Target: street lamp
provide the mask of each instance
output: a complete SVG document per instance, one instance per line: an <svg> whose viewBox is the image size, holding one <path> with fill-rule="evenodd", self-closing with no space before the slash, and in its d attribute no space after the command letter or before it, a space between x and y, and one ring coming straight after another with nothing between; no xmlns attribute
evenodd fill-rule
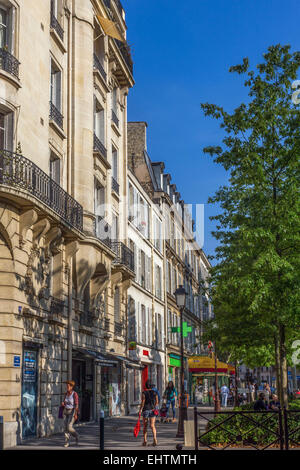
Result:
<svg viewBox="0 0 300 470"><path fill-rule="evenodd" d="M180 285L175 292L176 301L177 305L180 310L180 326L181 354L180 387L180 396L179 413L178 428L176 437L180 437L180 438L184 437L184 420L187 420L187 410L185 397L184 382L184 355L183 332L183 312L185 307L186 297L186 292L183 286Z"/></svg>
<svg viewBox="0 0 300 470"><path fill-rule="evenodd" d="M216 340L214 337L214 349L215 367L215 412L220 412L221 410L219 394L218 380L217 365L217 353L216 344ZM215 328L216 330L217 326L214 322L213 327L214 330Z"/></svg>

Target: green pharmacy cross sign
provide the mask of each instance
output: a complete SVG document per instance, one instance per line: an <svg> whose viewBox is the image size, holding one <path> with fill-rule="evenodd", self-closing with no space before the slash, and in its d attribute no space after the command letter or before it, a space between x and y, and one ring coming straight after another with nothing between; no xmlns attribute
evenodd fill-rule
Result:
<svg viewBox="0 0 300 470"><path fill-rule="evenodd" d="M192 327L190 326L188 326L187 322L183 322L183 337L187 337L188 335L188 333L192 332ZM181 327L172 327L171 330L172 333L180 333L181 329Z"/></svg>

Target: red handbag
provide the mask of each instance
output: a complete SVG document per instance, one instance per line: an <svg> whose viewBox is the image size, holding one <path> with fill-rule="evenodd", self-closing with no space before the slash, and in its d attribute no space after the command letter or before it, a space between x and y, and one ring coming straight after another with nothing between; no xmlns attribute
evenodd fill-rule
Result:
<svg viewBox="0 0 300 470"><path fill-rule="evenodd" d="M138 435L140 431L140 415L133 431L134 437L138 437Z"/></svg>

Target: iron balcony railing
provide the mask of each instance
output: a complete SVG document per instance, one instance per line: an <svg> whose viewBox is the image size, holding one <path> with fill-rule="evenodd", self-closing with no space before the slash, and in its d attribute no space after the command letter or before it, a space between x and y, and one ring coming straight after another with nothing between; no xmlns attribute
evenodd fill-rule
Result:
<svg viewBox="0 0 300 470"><path fill-rule="evenodd" d="M72 226L81 231L83 228L83 210L82 206L43 171L32 162L23 156L6 150L0 150L0 184L23 189L36 197L59 215L67 224Z"/></svg>
<svg viewBox="0 0 300 470"><path fill-rule="evenodd" d="M19 67L20 63L10 52L3 48L0 48L0 68L5 71L9 73L17 78L19 78Z"/></svg>
<svg viewBox="0 0 300 470"><path fill-rule="evenodd" d="M104 0L104 3L107 8L111 8L111 0Z"/></svg>
<svg viewBox="0 0 300 470"><path fill-rule="evenodd" d="M115 0L115 3L122 17L123 11L123 7L120 1L121 0Z"/></svg>
<svg viewBox="0 0 300 470"><path fill-rule="evenodd" d="M121 41L117 39L115 39L116 44L118 47L123 58L129 69L132 75L133 73L133 62L131 57L131 53L129 52L129 48L128 44Z"/></svg>
<svg viewBox="0 0 300 470"><path fill-rule="evenodd" d="M104 322L104 330L107 332L111 331L110 330L110 321L109 319L105 319Z"/></svg>
<svg viewBox="0 0 300 470"><path fill-rule="evenodd" d="M113 241L111 243L112 249L116 255L116 259L113 262L113 264L120 264L124 265L132 271L134 272L134 255L133 251L126 246L123 242L119 242Z"/></svg>
<svg viewBox="0 0 300 470"><path fill-rule="evenodd" d="M94 132L94 150L95 152L99 152L106 160L107 158L107 150L103 144Z"/></svg>
<svg viewBox="0 0 300 470"><path fill-rule="evenodd" d="M112 179L112 190L116 192L119 196L119 184L114 178L113 176Z"/></svg>
<svg viewBox="0 0 300 470"><path fill-rule="evenodd" d="M49 116L51 120L53 120L62 130L63 128L63 117L61 113L54 104L50 101L50 112Z"/></svg>
<svg viewBox="0 0 300 470"><path fill-rule="evenodd" d="M90 311L85 311L80 314L80 325L90 327L94 326L93 325L93 319L94 321L93 313Z"/></svg>
<svg viewBox="0 0 300 470"><path fill-rule="evenodd" d="M106 82L107 79L107 75L102 64L100 60L96 54L94 54L94 69L98 70Z"/></svg>
<svg viewBox="0 0 300 470"><path fill-rule="evenodd" d="M64 309L65 305L64 301L61 300L56 298L52 298L51 301L51 303L50 310L52 314L62 314L64 313Z"/></svg>
<svg viewBox="0 0 300 470"><path fill-rule="evenodd" d="M119 127L119 120L115 111L113 110L111 110L111 118L113 122L114 122L117 127Z"/></svg>
<svg viewBox="0 0 300 470"><path fill-rule="evenodd" d="M54 3L55 2L51 1L50 25L56 32L62 41L64 41L64 31L62 27L56 17L54 11Z"/></svg>
<svg viewBox="0 0 300 470"><path fill-rule="evenodd" d="M114 325L114 332L115 336L122 337L123 333L123 324L119 322L116 322L115 320Z"/></svg>

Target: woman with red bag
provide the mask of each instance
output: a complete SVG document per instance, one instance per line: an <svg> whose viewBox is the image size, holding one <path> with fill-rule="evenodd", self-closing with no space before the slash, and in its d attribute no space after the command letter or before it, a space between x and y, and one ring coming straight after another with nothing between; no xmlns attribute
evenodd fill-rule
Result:
<svg viewBox="0 0 300 470"><path fill-rule="evenodd" d="M142 394L142 401L139 412L139 418L142 413L143 421L143 430L144 440L142 445L145 446L147 445L147 434L148 420L150 420L150 427L152 431L153 435L153 446L157 446L156 430L155 425L155 419L158 414L158 396L156 392L152 388L151 384L149 380L147 380L145 385L145 389Z"/></svg>

